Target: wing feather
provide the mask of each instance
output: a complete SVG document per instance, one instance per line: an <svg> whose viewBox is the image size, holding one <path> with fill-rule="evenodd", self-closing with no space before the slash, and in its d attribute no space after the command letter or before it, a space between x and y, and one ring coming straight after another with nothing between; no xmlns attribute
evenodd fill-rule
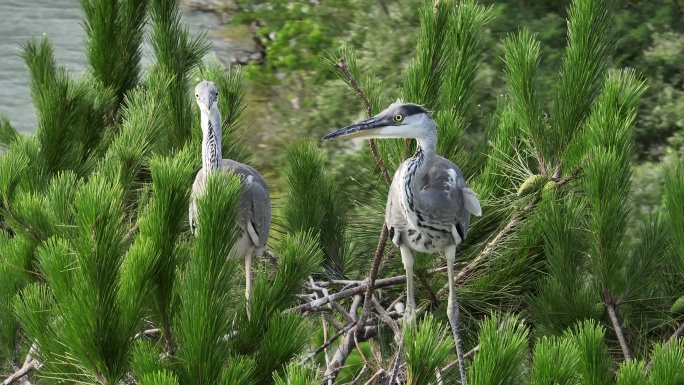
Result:
<svg viewBox="0 0 684 385"><path fill-rule="evenodd" d="M266 182L259 172L250 166L228 159L223 159L221 165L222 172L233 172L242 180L243 194L240 204L239 225L242 230L250 233L250 237L257 248L261 248L265 247L270 231L271 221L271 205L269 192ZM205 173L202 168L197 175L193 186L189 211L189 219L192 230L195 226L193 220L196 215L196 209L195 198L203 193L205 184Z"/></svg>

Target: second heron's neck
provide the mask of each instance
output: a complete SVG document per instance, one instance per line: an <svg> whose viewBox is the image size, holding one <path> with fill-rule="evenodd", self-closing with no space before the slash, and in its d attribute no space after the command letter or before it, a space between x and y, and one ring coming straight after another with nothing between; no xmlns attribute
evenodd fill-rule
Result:
<svg viewBox="0 0 684 385"><path fill-rule="evenodd" d="M217 170L222 160L222 152L221 148L222 138L222 131L220 114L218 110L214 110L207 114L202 113L201 120L201 124L203 133L202 150L202 162L204 170Z"/></svg>

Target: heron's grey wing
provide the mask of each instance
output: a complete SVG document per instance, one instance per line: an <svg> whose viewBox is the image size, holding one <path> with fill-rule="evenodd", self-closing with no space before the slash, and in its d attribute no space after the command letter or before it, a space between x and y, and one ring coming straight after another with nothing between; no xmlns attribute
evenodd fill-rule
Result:
<svg viewBox="0 0 684 385"><path fill-rule="evenodd" d="M269 235L271 223L271 205L269 191L266 182L259 172L250 166L232 160L224 159L222 162L222 169L226 171L232 171L242 180L243 192L242 199L240 205L240 225L244 228L250 222L255 233L258 242L254 242L257 248L263 248L266 244Z"/></svg>
<svg viewBox="0 0 684 385"><path fill-rule="evenodd" d="M196 198L204 191L205 181L206 175L203 168L198 171L198 172L194 181L193 184L190 197L189 212L189 222L191 233L194 234L196 233L196 225L195 221L197 217L197 211Z"/></svg>
<svg viewBox="0 0 684 385"><path fill-rule="evenodd" d="M467 187L465 180L461 171L456 165L447 159L437 156L426 176L420 191L420 199L416 203L426 222L447 229L453 225L461 238L465 239L469 226L471 213L479 216L481 212L479 202L474 192Z"/></svg>

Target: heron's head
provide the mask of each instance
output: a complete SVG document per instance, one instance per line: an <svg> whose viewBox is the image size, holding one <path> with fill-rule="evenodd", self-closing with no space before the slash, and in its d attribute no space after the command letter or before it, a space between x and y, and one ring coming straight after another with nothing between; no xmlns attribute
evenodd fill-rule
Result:
<svg viewBox="0 0 684 385"><path fill-rule="evenodd" d="M413 138L422 139L429 135L434 135L435 129L435 124L428 111L422 107L416 104L397 101L378 114L370 118L348 126L327 135L322 139L327 140L331 140L355 138Z"/></svg>
<svg viewBox="0 0 684 385"><path fill-rule="evenodd" d="M202 113L208 114L215 110L218 110L218 106L219 90L217 85L213 82L204 80L195 87L195 95L196 101Z"/></svg>

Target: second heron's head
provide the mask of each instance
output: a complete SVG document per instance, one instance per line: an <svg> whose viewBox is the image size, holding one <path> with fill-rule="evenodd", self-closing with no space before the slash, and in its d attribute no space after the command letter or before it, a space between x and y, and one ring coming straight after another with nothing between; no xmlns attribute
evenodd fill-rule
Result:
<svg viewBox="0 0 684 385"><path fill-rule="evenodd" d="M436 135L436 126L428 111L422 107L416 104L397 101L378 114L370 118L348 126L327 135L322 139L327 140L331 140L355 138L411 138L422 139Z"/></svg>
<svg viewBox="0 0 684 385"><path fill-rule="evenodd" d="M196 101L200 109L203 114L209 114L214 111L218 111L218 106L219 90L217 85L213 82L204 80L195 87L195 95Z"/></svg>

